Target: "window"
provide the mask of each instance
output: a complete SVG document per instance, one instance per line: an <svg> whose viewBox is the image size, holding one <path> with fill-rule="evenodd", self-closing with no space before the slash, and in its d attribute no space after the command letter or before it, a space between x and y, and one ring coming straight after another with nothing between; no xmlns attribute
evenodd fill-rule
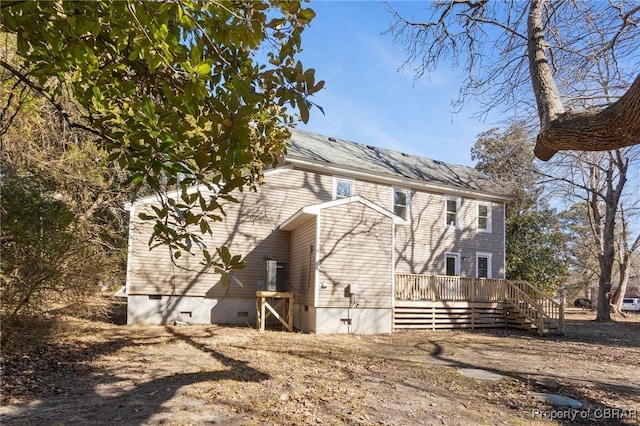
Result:
<svg viewBox="0 0 640 426"><path fill-rule="evenodd" d="M477 229L481 231L487 232L491 232L492 227L491 224L491 204L488 202L478 202L477 207Z"/></svg>
<svg viewBox="0 0 640 426"><path fill-rule="evenodd" d="M333 190L334 199L350 197L350 196L354 195L354 181L350 179L334 177L334 192Z"/></svg>
<svg viewBox="0 0 640 426"><path fill-rule="evenodd" d="M445 274L448 276L460 276L460 255L457 253L445 253Z"/></svg>
<svg viewBox="0 0 640 426"><path fill-rule="evenodd" d="M410 193L409 189L399 188L393 188L393 210L395 214L405 219L409 219Z"/></svg>
<svg viewBox="0 0 640 426"><path fill-rule="evenodd" d="M455 197L447 196L445 199L445 220L446 226L451 227L458 227L459 223L458 213L460 208L460 197Z"/></svg>
<svg viewBox="0 0 640 426"><path fill-rule="evenodd" d="M491 269L491 259L492 255L489 253L476 253L476 276L479 278L492 278Z"/></svg>

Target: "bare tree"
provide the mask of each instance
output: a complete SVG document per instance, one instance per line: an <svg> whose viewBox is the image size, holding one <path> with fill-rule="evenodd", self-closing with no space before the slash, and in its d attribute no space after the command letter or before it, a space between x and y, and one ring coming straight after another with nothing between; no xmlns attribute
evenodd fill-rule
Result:
<svg viewBox="0 0 640 426"><path fill-rule="evenodd" d="M417 77L432 71L445 59L464 70L466 77L461 87L458 103L472 96L484 106L481 115L491 110L513 111L520 117L537 115L539 127L535 153L538 158L547 160L560 150L601 151L611 150L640 143L640 84L638 46L640 38L640 4L632 1L561 1L531 0L527 1L451 0L431 3L431 14L427 20L409 20L393 10L395 21L389 31L407 49L408 57L405 65L415 64ZM602 77L606 78L610 92L601 93ZM599 66L607 62L610 73L603 76Z"/></svg>
<svg viewBox="0 0 640 426"><path fill-rule="evenodd" d="M564 183L566 197L571 201L586 208L580 210L584 212L590 236L590 250L598 260L598 305L597 320L605 321L610 319L610 305L616 305L616 297L612 291L612 280L615 274L616 260L620 268L618 291L624 291L619 284L626 285L631 254L638 248L640 241L630 242L629 218L625 211L632 212L637 207L638 197L631 194L632 190L628 184L631 176L630 165L638 159L639 152L635 147L603 153L587 152L563 155L549 172L555 176L554 181Z"/></svg>

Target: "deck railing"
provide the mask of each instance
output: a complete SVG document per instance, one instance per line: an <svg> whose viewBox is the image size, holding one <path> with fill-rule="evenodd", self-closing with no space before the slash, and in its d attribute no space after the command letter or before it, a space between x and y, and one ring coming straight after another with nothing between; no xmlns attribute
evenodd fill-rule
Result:
<svg viewBox="0 0 640 426"><path fill-rule="evenodd" d="M409 274L396 274L396 280L395 295L396 299L409 300L452 301L504 301L507 295L506 280L468 277Z"/></svg>
<svg viewBox="0 0 640 426"><path fill-rule="evenodd" d="M559 330L564 331L564 317L563 306L552 299L526 281L513 281L500 279L412 274L396 274L395 283L395 299L401 300L450 301L501 301L513 303L543 331L545 318L557 322Z"/></svg>

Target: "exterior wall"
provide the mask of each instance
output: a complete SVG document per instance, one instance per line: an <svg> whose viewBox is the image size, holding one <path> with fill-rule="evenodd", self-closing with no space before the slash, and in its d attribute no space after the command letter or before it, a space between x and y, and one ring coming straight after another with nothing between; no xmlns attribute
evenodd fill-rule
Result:
<svg viewBox="0 0 640 426"><path fill-rule="evenodd" d="M163 296L159 299L152 299L147 295L129 295L128 300L127 324L145 323L150 324L167 324L176 321L180 321L192 324L222 323L231 324L256 324L256 310L255 299L245 299L231 298L218 300L195 296Z"/></svg>
<svg viewBox="0 0 640 426"><path fill-rule="evenodd" d="M226 214L223 221L212 224L213 236L204 235L204 242L212 252L215 247L228 246L232 254L241 254L245 256L246 268L235 272L234 276L242 283L242 287L233 284L229 287L222 284L220 275L201 270L199 255L193 256L184 255L176 261L177 266L172 263L169 251L162 246L149 251L148 242L154 224L138 218L138 213L151 210L149 205L136 205L132 225L132 248L130 256L130 277L128 289L129 294L151 294L205 296L212 298L233 297L254 297L258 282L265 279L265 259L272 258L278 261L289 262L290 233L278 230L279 225L303 206L331 200L331 177L298 170L286 170L267 174L263 185L255 192L233 193L240 203L227 203L224 207Z"/></svg>
<svg viewBox="0 0 640 426"><path fill-rule="evenodd" d="M316 219L314 217L291 232L291 249L289 269L289 281L291 289L294 293L296 303L314 306L315 272Z"/></svg>
<svg viewBox="0 0 640 426"><path fill-rule="evenodd" d="M354 195L359 195L367 199L392 212L393 212L392 197L392 186L384 184L364 181L356 181L356 190Z"/></svg>
<svg viewBox="0 0 640 426"><path fill-rule="evenodd" d="M342 333L365 334L379 334L392 332L392 308L364 308L358 307L353 309L343 308L316 308L316 325L315 332L319 334Z"/></svg>
<svg viewBox="0 0 640 426"><path fill-rule="evenodd" d="M316 321L316 309L313 305L303 304L294 303L294 311L293 320L295 329L305 332L317 332Z"/></svg>
<svg viewBox="0 0 640 426"><path fill-rule="evenodd" d="M504 203L491 202L491 233L477 230L477 199L460 197L459 224L456 228L445 226L445 194L436 194L413 190L411 200L410 220L407 224L396 227L396 273L428 274L445 275L445 253L458 253L461 259L460 276L476 276L476 253L491 253L491 277L496 278L504 278Z"/></svg>
<svg viewBox="0 0 640 426"><path fill-rule="evenodd" d="M316 307L349 308L350 297L344 292L350 284L357 284L356 302L359 308L390 308L392 304L393 272L392 256L393 226L392 219L358 202L354 202L322 210L320 217L320 241L318 269L319 277L318 297L316 303Z"/></svg>
<svg viewBox="0 0 640 426"><path fill-rule="evenodd" d="M477 204L479 200L475 198L460 197L461 202L459 218L460 224L456 230L445 226L445 201L447 194L427 192L411 188L410 211L411 218L408 224L396 227L396 273L430 274L445 275L444 257L447 252L459 253L462 260L460 270L461 276L476 276L476 253L491 253L491 278L504 278L505 274L504 255L504 204L500 202L491 202L491 233L477 230ZM392 193L395 186L357 180L355 186L355 195L359 195L393 212Z"/></svg>
<svg viewBox="0 0 640 426"><path fill-rule="evenodd" d="M407 225L395 225L395 253L392 249L394 226L389 218L359 203L351 203L322 210L317 230L314 219L290 232L280 231L279 226L303 207L333 200L333 175L293 168L266 173L265 184L253 192L234 193L239 202L225 205L226 216L223 221L212 224L213 236L204 236L205 243L212 253L215 247L226 245L233 254L244 254L247 267L233 274L244 286L221 283L221 275L202 270L199 255L184 255L173 264L169 250L161 246L149 251L148 243L153 224L139 219L137 214L150 210L150 205L136 204L132 222L128 288L130 321L156 323L183 319L178 312L191 312L191 322L255 323L255 292L265 277L265 260L269 258L289 264L289 281L296 296L294 321L300 330L321 332L366 332L370 329L382 330L391 325L391 312L394 266L396 273L444 274L444 252L460 253L462 276L476 276L476 254L480 252L492 254L492 278L504 278L504 205L493 201L491 211L492 233L477 231L477 200L461 197L460 225L456 230L445 226L445 195L411 189L410 219ZM355 180L355 193L392 212L392 185ZM351 283L358 284L357 307L351 310L351 326L341 320L350 303L344 289ZM309 257L312 244L316 263L311 264ZM161 301L149 299L148 295L163 296ZM365 319L373 323L367 329L361 324ZM317 268L316 273L309 274L309 267ZM248 317L237 314L247 312Z"/></svg>

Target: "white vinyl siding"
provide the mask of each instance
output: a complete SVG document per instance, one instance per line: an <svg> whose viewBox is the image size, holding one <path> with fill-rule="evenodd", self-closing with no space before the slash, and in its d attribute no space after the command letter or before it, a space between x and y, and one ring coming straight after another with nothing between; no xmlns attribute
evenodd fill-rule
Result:
<svg viewBox="0 0 640 426"><path fill-rule="evenodd" d="M148 245L153 226L152 221L143 221L138 216L139 212L152 213L150 204L137 204L134 216L131 261L130 294L147 294L203 296L214 298L248 297L254 299L257 283L265 279L265 258L271 258L280 262L289 262L291 233L278 230L279 225L293 215L303 206L332 200L332 176L295 169L266 173L264 185L259 186L257 192L246 191L233 193L239 203L225 203L224 207L226 214L223 221L212 223L213 235L204 235L203 240L210 252L215 253L215 247L228 246L232 254L240 254L244 256L246 268L232 273L244 286L232 284L229 288L221 283L221 276L209 270L202 270L199 252L194 251L195 256L183 255L173 265L168 248L160 246L150 251Z"/></svg>
<svg viewBox="0 0 640 426"><path fill-rule="evenodd" d="M316 221L315 217L307 221L291 232L291 249L289 269L289 281L291 290L295 292L295 299L296 303L309 305L313 306L314 302L315 270L316 246Z"/></svg>
<svg viewBox="0 0 640 426"><path fill-rule="evenodd" d="M345 297L345 288L351 284L358 285L357 302L360 308L387 308L391 306L393 296L392 291L392 258L393 224L390 218L360 203L355 202L324 209L320 215L319 275L317 307L349 308L349 297Z"/></svg>

